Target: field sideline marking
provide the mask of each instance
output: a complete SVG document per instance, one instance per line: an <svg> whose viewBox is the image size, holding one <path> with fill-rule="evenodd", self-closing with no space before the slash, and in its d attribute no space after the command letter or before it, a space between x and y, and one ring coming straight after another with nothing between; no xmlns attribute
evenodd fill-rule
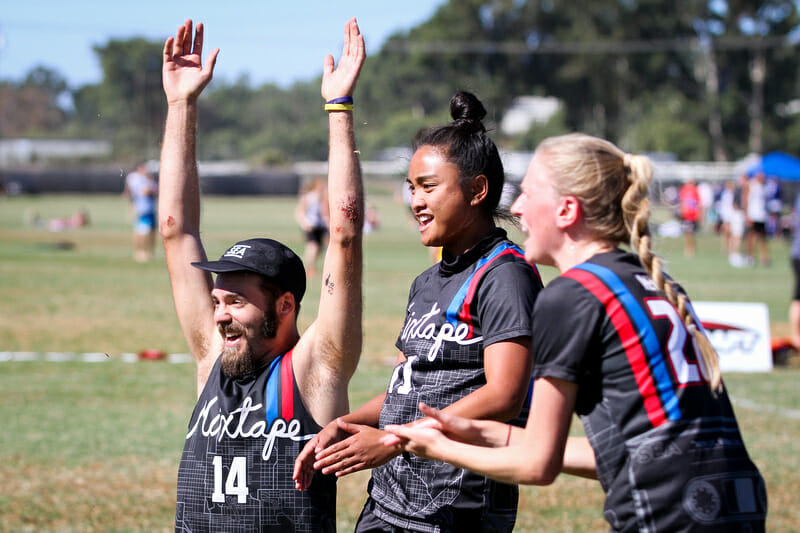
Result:
<svg viewBox="0 0 800 533"><path fill-rule="evenodd" d="M782 408L772 404L763 404L744 398L731 398L731 403L738 407L741 407L753 411L770 412L786 418L800 420L800 410Z"/></svg>
<svg viewBox="0 0 800 533"><path fill-rule="evenodd" d="M0 362L46 361L51 362L86 362L93 363L117 360L128 363L134 363L143 360L135 353L109 354L101 352L91 353L49 352L18 352L2 351L0 354ZM194 361L190 354L180 353L176 353L167 355L164 360L171 363L186 363Z"/></svg>

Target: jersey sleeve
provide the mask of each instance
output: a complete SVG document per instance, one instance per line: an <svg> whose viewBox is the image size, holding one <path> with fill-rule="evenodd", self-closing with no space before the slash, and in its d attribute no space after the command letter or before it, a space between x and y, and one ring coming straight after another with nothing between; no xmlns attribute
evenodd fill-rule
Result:
<svg viewBox="0 0 800 533"><path fill-rule="evenodd" d="M541 289L541 284L532 267L520 260L501 264L489 271L482 281L477 311L481 325L484 346L521 336L530 337L534 303Z"/></svg>
<svg viewBox="0 0 800 533"><path fill-rule="evenodd" d="M534 378L552 377L575 383L579 381L600 331L605 314L600 302L577 282L563 278L557 278L544 290L537 300L533 315L533 326Z"/></svg>

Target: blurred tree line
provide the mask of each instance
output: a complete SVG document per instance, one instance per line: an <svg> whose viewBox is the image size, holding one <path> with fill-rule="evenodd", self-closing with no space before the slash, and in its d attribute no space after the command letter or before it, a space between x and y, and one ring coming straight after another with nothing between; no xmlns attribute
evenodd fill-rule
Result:
<svg viewBox="0 0 800 533"><path fill-rule="evenodd" d="M359 146L367 159L387 147L408 145L418 127L449 121L448 100L456 89L473 90L485 103L496 140L507 149L530 150L545 136L576 130L610 138L630 151L671 151L683 160L729 160L777 149L800 154L800 119L798 97L800 66L794 56L800 39L798 9L794 0L593 0L587 3L562 0L449 0L426 23L390 37L380 50L368 49L368 57L356 95ZM117 158L157 157L165 109L160 77L162 43L130 38L94 47L104 71L100 84L71 89L59 73L39 66L20 82L0 81L0 136L112 138ZM200 159L247 159L260 166L327 157L327 121L322 108L318 78L284 89L272 84L254 87L244 78L234 81L215 79L201 99L199 154ZM563 106L549 121L519 135L502 135L497 126L517 96L556 96Z"/></svg>

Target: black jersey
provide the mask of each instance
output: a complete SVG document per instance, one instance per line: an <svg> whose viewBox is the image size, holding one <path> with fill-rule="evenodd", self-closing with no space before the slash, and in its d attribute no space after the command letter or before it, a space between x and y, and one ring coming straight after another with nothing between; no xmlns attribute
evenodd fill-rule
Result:
<svg viewBox="0 0 800 533"><path fill-rule="evenodd" d="M535 359L534 376L558 378L578 384L576 408L596 456L598 477L606 493L605 516L614 531L763 531L766 512L766 492L763 480L748 456L726 391L715 396L707 384L707 373L695 341L682 322L675 308L660 294L635 255L618 250L593 256L590 260L565 272L544 290L535 304L533 333Z"/></svg>
<svg viewBox="0 0 800 533"><path fill-rule="evenodd" d="M490 344L518 337L529 337L533 303L542 285L537 270L525 262L521 250L507 239L504 231L498 229L462 256L447 257L417 277L411 287L405 322L397 343L407 360L394 369L380 417L380 426L408 423L422 416L417 406L420 401L442 409L484 385L484 348ZM516 516L517 486L501 484L443 462L427 460L405 453L373 471L369 494L377 505L373 512L383 520L400 527L420 531L447 531L454 521L454 515L465 510L476 514L478 520L471 524L471 530L489 529L496 531L511 530Z"/></svg>
<svg viewBox="0 0 800 533"><path fill-rule="evenodd" d="M237 379L226 378L217 359L192 416L179 469L175 530L185 532L296 532L311 533L335 531L336 486L334 477L316 474L310 488L302 492L296 490L292 476L295 459L307 440L321 429L306 410L295 384L291 351L277 358L260 372Z"/></svg>

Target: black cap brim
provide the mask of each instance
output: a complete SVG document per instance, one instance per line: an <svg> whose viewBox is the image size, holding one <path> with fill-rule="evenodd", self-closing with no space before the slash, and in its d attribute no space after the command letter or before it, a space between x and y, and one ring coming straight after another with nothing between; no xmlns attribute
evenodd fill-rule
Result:
<svg viewBox="0 0 800 533"><path fill-rule="evenodd" d="M254 269L232 261L224 260L220 260L216 261L192 262L191 265L202 270L214 273L220 273L235 272L239 271L261 273Z"/></svg>

